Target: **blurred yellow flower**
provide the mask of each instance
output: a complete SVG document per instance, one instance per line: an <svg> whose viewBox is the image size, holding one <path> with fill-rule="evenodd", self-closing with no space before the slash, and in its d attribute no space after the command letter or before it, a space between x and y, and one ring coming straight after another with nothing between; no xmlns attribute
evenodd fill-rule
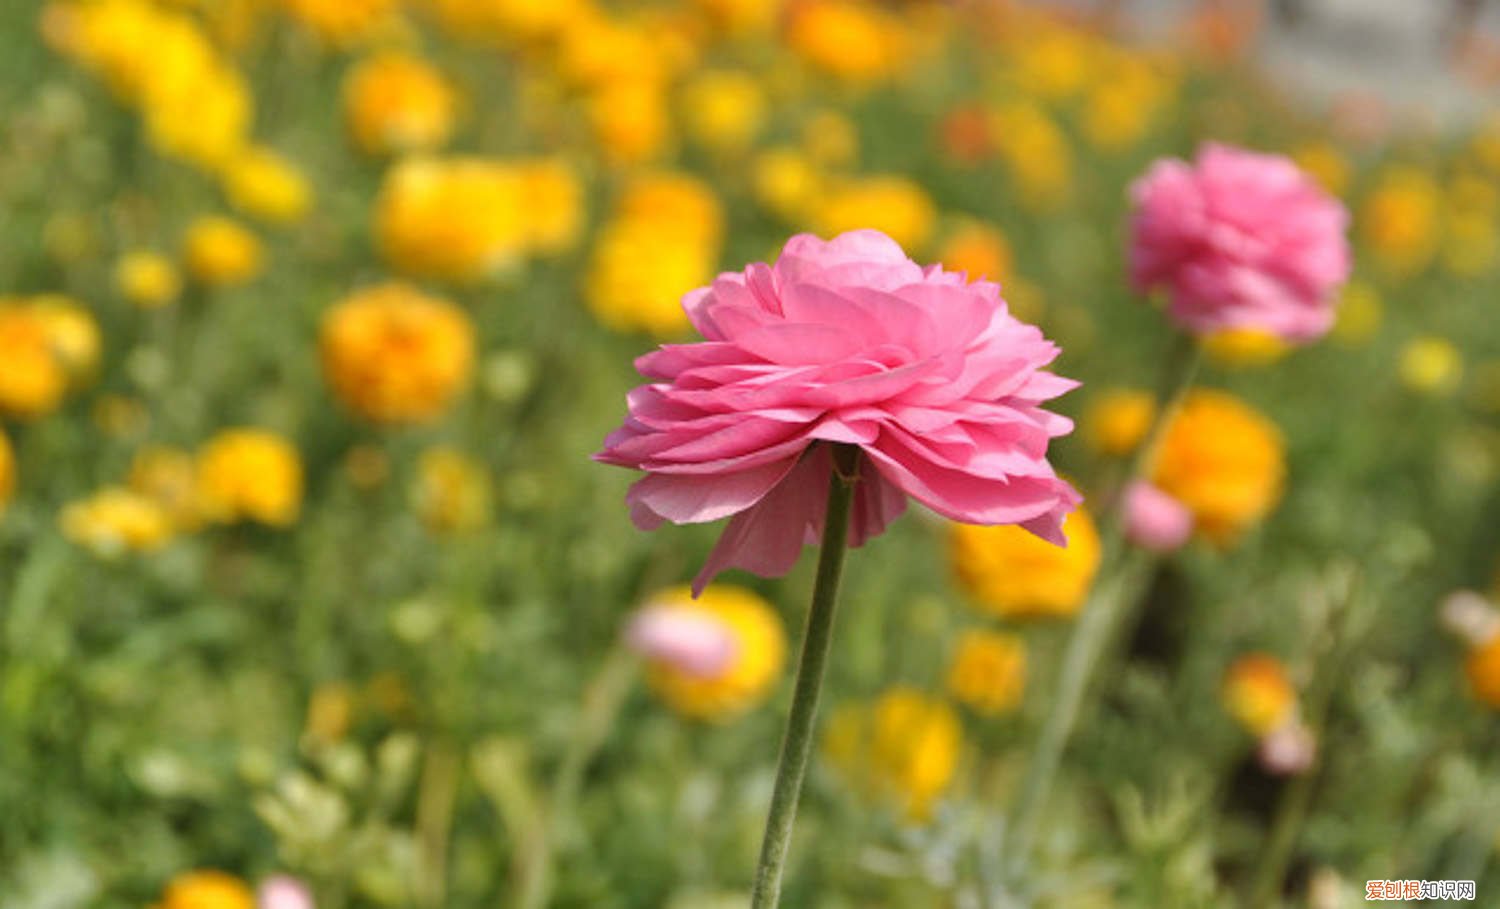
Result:
<svg viewBox="0 0 1500 909"><path fill-rule="evenodd" d="M1305 144L1292 154L1293 161L1303 170L1309 174L1330 194L1341 197L1346 191L1350 183L1351 165L1346 156L1331 142L1323 140Z"/></svg>
<svg viewBox="0 0 1500 909"><path fill-rule="evenodd" d="M1489 707L1500 709L1500 635L1494 635L1484 642L1470 649L1465 662L1465 671L1472 694L1478 700Z"/></svg>
<svg viewBox="0 0 1500 909"><path fill-rule="evenodd" d="M289 15L324 41L335 46L346 47L394 30L397 24L402 0L280 0Z"/></svg>
<svg viewBox="0 0 1500 909"><path fill-rule="evenodd" d="M740 715L764 702L782 676L787 642L781 621L772 605L750 590L735 585L710 585L695 601L686 585L659 591L648 598L645 609L681 610L713 620L729 637L733 651L725 667L711 673L699 673L665 659L652 658L647 661L647 681L652 690L675 711L687 717L704 720L728 720Z"/></svg>
<svg viewBox="0 0 1500 909"><path fill-rule="evenodd" d="M60 403L68 386L68 375L53 345L53 340L45 320L33 307L14 301L0 301L0 364L0 413L24 419L31 419L51 413Z"/></svg>
<svg viewBox="0 0 1500 909"><path fill-rule="evenodd" d="M714 26L728 34L736 36L768 32L778 21L786 5L786 0L693 0L694 5L705 12Z"/></svg>
<svg viewBox="0 0 1500 909"><path fill-rule="evenodd" d="M754 158L751 168L751 179L756 201L764 210L790 224L800 225L809 219L821 191L822 177L812 163L802 152L790 147L780 146L767 149Z"/></svg>
<svg viewBox="0 0 1500 909"><path fill-rule="evenodd" d="M61 513L60 523L63 534L71 541L103 557L115 557L128 551L145 552L158 549L169 541L173 533L172 523L165 511L153 500L122 487L108 487L85 499L68 504Z"/></svg>
<svg viewBox="0 0 1500 909"><path fill-rule="evenodd" d="M372 444L361 444L350 447L343 460L342 467L350 483L358 489L366 491L372 490L383 484L390 475L390 458L383 449Z"/></svg>
<svg viewBox="0 0 1500 909"><path fill-rule="evenodd" d="M1045 541L1019 527L1010 525L988 526L951 524L949 536L950 560L958 580L979 609L1003 618L1064 618L1073 615L1087 598L1101 559L1101 543L1091 515L1081 507L1065 518L1062 529L1069 543L1064 548Z"/></svg>
<svg viewBox="0 0 1500 909"><path fill-rule="evenodd" d="M457 93L440 72L429 62L412 54L389 50L366 58L350 68L342 88L344 115L347 129L359 148L369 154L391 154L435 151L447 143L453 131L457 108Z"/></svg>
<svg viewBox="0 0 1500 909"><path fill-rule="evenodd" d="M97 372L102 344L98 326L91 313L75 300L65 296L54 294L44 294L29 298L26 304L41 323L54 357L63 370L71 387L76 388L92 379Z"/></svg>
<svg viewBox="0 0 1500 909"><path fill-rule="evenodd" d="M205 518L216 523L233 523L246 520L284 528L294 523L300 511L303 485L303 470L297 450L283 437L267 431L250 428L238 428L221 431L202 446L197 457L197 498Z"/></svg>
<svg viewBox="0 0 1500 909"><path fill-rule="evenodd" d="M1366 343L1378 333L1383 317L1383 308L1379 292L1370 283L1355 280L1346 285L1343 292L1332 333L1334 339L1345 345L1356 346Z"/></svg>
<svg viewBox="0 0 1500 909"><path fill-rule="evenodd" d="M606 224L599 233L585 279L584 294L587 305L596 318L607 327L620 332L643 331L656 337L667 338L683 333L690 325L679 301L684 294L707 283L713 277L718 251L698 242L682 241L645 219L625 219Z"/></svg>
<svg viewBox="0 0 1500 909"><path fill-rule="evenodd" d="M16 485L16 467L14 454L8 438L3 431L0 431L0 514L3 514L5 507L13 496Z"/></svg>
<svg viewBox="0 0 1500 909"><path fill-rule="evenodd" d="M1062 100L1078 94L1096 75L1095 62L1101 58L1099 43L1081 31L1064 25L1047 23L1037 19L1024 39L1012 42L1013 56L1011 60L1022 94L1050 101Z"/></svg>
<svg viewBox="0 0 1500 909"><path fill-rule="evenodd" d="M970 281L987 280L1005 284L1010 275L1012 256L1009 244L1003 232L996 226L987 222L969 219L962 222L944 238L934 258L948 270L966 273Z"/></svg>
<svg viewBox="0 0 1500 909"><path fill-rule="evenodd" d="M150 94L144 108L147 139L158 152L208 170L217 170L233 159L248 143L254 112L254 101L249 87L240 73L226 65L216 65L207 69L192 80L176 83Z"/></svg>
<svg viewBox="0 0 1500 909"><path fill-rule="evenodd" d="M337 680L322 682L314 688L309 698L303 732L303 739L309 744L325 746L336 744L346 737L352 725L356 706L354 689L349 683Z"/></svg>
<svg viewBox="0 0 1500 909"><path fill-rule="evenodd" d="M591 12L576 17L564 32L556 61L559 74L571 84L581 88L597 90L613 86L630 86L647 87L659 92L665 85L673 69L668 36L664 30L648 28L643 22L611 18L604 14Z"/></svg>
<svg viewBox="0 0 1500 909"><path fill-rule="evenodd" d="M697 75L683 87L682 95L685 129L690 138L705 148L722 153L739 153L750 147L765 121L766 105L764 95L755 78L745 72L725 70L711 70Z"/></svg>
<svg viewBox="0 0 1500 909"><path fill-rule="evenodd" d="M491 512L492 486L486 465L460 451L449 447L438 446L426 450L420 458L413 493L413 502L418 515L428 529L436 533L461 533L478 529L487 523Z"/></svg>
<svg viewBox="0 0 1500 909"><path fill-rule="evenodd" d="M908 254L919 254L931 238L936 220L936 207L921 185L905 177L893 175L873 175L840 180L829 186L813 213L816 231L826 239L851 230L869 228L880 230L901 245Z"/></svg>
<svg viewBox="0 0 1500 909"><path fill-rule="evenodd" d="M441 25L456 37L474 41L537 42L554 37L589 13L589 0L428 0L428 4L434 9Z"/></svg>
<svg viewBox="0 0 1500 909"><path fill-rule="evenodd" d="M257 236L239 223L221 216L203 216L190 223L184 237L184 259L187 272L195 281L212 288L227 288L245 284L257 277L263 269L264 250L261 242Z"/></svg>
<svg viewBox="0 0 1500 909"><path fill-rule="evenodd" d="M1210 540L1223 546L1233 542L1243 530L1263 519L1275 507L1282 494L1286 470L1284 439L1275 424L1238 398L1219 390L1193 389L1164 433L1151 473L1153 484L1194 512L1195 526Z"/></svg>
<svg viewBox="0 0 1500 909"><path fill-rule="evenodd" d="M223 185L230 203L243 214L276 224L294 223L304 218L312 202L312 191L306 177L289 161L275 152L265 148L250 148L233 157L222 172Z"/></svg>
<svg viewBox="0 0 1500 909"><path fill-rule="evenodd" d="M633 79L613 83L594 91L588 98L588 113L596 139L609 161L618 164L636 164L657 158L665 148L670 135L670 118L665 90L655 81Z"/></svg>
<svg viewBox="0 0 1500 909"><path fill-rule="evenodd" d="M1255 367L1268 365L1280 359L1290 351L1290 346L1272 333L1251 328L1218 331L1204 338L1203 347L1206 354L1219 365L1234 367Z"/></svg>
<svg viewBox="0 0 1500 909"><path fill-rule="evenodd" d="M1225 709L1238 724L1257 738L1267 735L1281 726L1294 716L1297 708L1297 694L1283 664L1273 656L1261 653L1252 653L1238 658L1226 671L1221 696Z"/></svg>
<svg viewBox="0 0 1500 909"><path fill-rule="evenodd" d="M549 255L570 250L577 244L584 227L584 188L575 169L559 157L522 160L515 165L520 179L521 203L527 216L526 229L526 243L532 254Z"/></svg>
<svg viewBox="0 0 1500 909"><path fill-rule="evenodd" d="M708 183L692 175L678 172L653 172L638 175L625 187L616 205L616 219L650 223L667 232L701 243L715 246L721 241L724 225L723 206Z"/></svg>
<svg viewBox="0 0 1500 909"><path fill-rule="evenodd" d="M859 155L859 135L857 127L848 116L833 110L822 110L810 117L804 124L801 131L801 143L809 159L821 167L836 168L847 168L855 163Z"/></svg>
<svg viewBox="0 0 1500 909"><path fill-rule="evenodd" d="M1082 438L1095 450L1106 455L1119 457L1129 454L1142 442L1156 415L1156 401L1148 391L1118 388L1105 391L1089 404L1082 419Z"/></svg>
<svg viewBox="0 0 1500 909"><path fill-rule="evenodd" d="M1442 262L1451 273L1464 278L1475 278L1492 271L1500 258L1500 233L1494 215L1480 212L1459 211L1452 214L1448 220L1442 246Z"/></svg>
<svg viewBox="0 0 1500 909"><path fill-rule="evenodd" d="M949 704L910 688L898 686L886 691L872 703L843 705L830 716L824 746L825 757L859 789L897 803L910 821L923 821L930 817L933 807L951 785L963 747L962 727L958 716Z"/></svg>
<svg viewBox="0 0 1500 909"><path fill-rule="evenodd" d="M1430 263L1438 248L1441 189L1430 174L1413 166L1391 166L1381 173L1375 186L1365 198L1359 210L1359 236L1378 267L1397 278L1409 277L1425 269Z"/></svg>
<svg viewBox="0 0 1500 909"><path fill-rule="evenodd" d="M470 381L475 352L474 328L464 311L448 301L425 295L409 285L390 283L367 288L351 294L324 314L320 334L320 355L325 378L340 401L357 414L375 422L395 424L423 422L440 416Z"/></svg>
<svg viewBox="0 0 1500 909"><path fill-rule="evenodd" d="M169 258L157 252L146 250L136 250L124 254L116 264L114 279L116 289L127 301L142 309L155 309L168 305L176 300L181 290L181 279L176 266Z"/></svg>
<svg viewBox="0 0 1500 909"><path fill-rule="evenodd" d="M1401 350L1398 368L1398 374L1401 382L1407 389L1424 394L1446 395L1458 390L1463 371L1462 354L1452 342L1438 336L1422 336L1409 341Z"/></svg>
<svg viewBox="0 0 1500 909"><path fill-rule="evenodd" d="M416 276L462 282L473 282L518 266L526 249L531 213L524 208L523 180L515 168L501 161L479 158L406 159L389 170L375 204L375 231L382 255L396 268Z"/></svg>
<svg viewBox="0 0 1500 909"><path fill-rule="evenodd" d="M171 881L155 909L255 909L255 897L249 886L238 878L224 872L213 870L197 870L180 874Z"/></svg>
<svg viewBox="0 0 1500 909"><path fill-rule="evenodd" d="M787 45L811 65L839 79L856 84L868 84L891 76L899 69L905 55L904 38L898 21L879 6L866 0L805 0L790 8L785 37Z"/></svg>
<svg viewBox="0 0 1500 909"><path fill-rule="evenodd" d="M1024 205L1036 212L1053 212L1069 201L1072 189L1073 153L1065 134L1045 110L1031 103L1014 102L992 111L990 129L996 149L1009 169L1012 185Z"/></svg>
<svg viewBox="0 0 1500 909"><path fill-rule="evenodd" d="M1027 660L1025 643L1018 635L985 630L969 630L962 635L951 658L947 682L948 691L955 700L983 715L992 716L1012 711L1019 706L1025 689Z"/></svg>
<svg viewBox="0 0 1500 909"><path fill-rule="evenodd" d="M197 496L196 462L191 452L170 446L149 446L139 450L133 459L127 482L131 491L152 501L166 514L174 528L181 531L190 531L200 527L201 519Z"/></svg>

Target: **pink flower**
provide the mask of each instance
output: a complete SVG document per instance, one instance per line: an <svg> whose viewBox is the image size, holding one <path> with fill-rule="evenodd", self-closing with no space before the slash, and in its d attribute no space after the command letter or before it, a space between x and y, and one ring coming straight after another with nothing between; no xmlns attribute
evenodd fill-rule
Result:
<svg viewBox="0 0 1500 909"><path fill-rule="evenodd" d="M1311 731L1300 721L1293 719L1281 725L1262 739L1257 750L1257 755L1261 765L1268 773L1281 776L1293 776L1307 771L1315 761L1317 752L1317 743Z"/></svg>
<svg viewBox="0 0 1500 909"><path fill-rule="evenodd" d="M830 443L852 444L861 450L848 542L857 547L880 533L905 510L907 494L953 520L978 524L1017 524L1061 546L1061 521L1082 499L1045 460L1050 439L1070 432L1073 423L1040 407L1078 384L1042 370L1059 352L1037 329L1010 316L996 284L913 263L895 242L877 231L861 230L825 242L809 234L791 238L774 266L757 263L684 296L683 307L705 342L665 346L636 360L640 373L656 380L629 393L626 423L607 438L597 460L646 472L627 495L633 521L643 529L732 518L693 585L696 593L725 568L738 567L766 576L783 575L821 534L833 458Z"/></svg>
<svg viewBox="0 0 1500 909"><path fill-rule="evenodd" d="M1185 505L1156 487L1144 481L1134 481L1125 489L1123 503L1125 535L1130 542L1144 549L1156 552L1171 552L1185 545L1193 530L1193 515Z"/></svg>
<svg viewBox="0 0 1500 909"><path fill-rule="evenodd" d="M1131 280L1139 292L1161 288L1168 294L1170 315L1191 333L1202 334L1231 329L1258 329L1295 343L1317 339L1332 327L1338 287L1349 277L1350 255L1346 234L1348 211L1285 157L1255 153L1222 145L1205 145L1192 165L1177 159L1160 160L1130 189L1134 205L1129 253Z"/></svg>
<svg viewBox="0 0 1500 909"><path fill-rule="evenodd" d="M274 875L263 880L258 888L256 900L257 909L314 909L315 905L311 893L305 884L296 878L286 875Z"/></svg>
<svg viewBox="0 0 1500 909"><path fill-rule="evenodd" d="M714 678L723 673L734 661L738 645L733 631L711 612L670 605L658 605L644 607L631 620L626 631L626 640L630 647L642 656L669 664L686 674L701 678Z"/></svg>

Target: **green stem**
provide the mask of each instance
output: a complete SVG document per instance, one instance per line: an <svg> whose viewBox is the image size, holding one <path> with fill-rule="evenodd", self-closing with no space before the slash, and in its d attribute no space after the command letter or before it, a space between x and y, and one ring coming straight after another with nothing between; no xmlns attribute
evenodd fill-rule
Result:
<svg viewBox="0 0 1500 909"><path fill-rule="evenodd" d="M1194 338L1180 334L1169 355L1156 393L1157 407L1153 422L1129 462L1124 481L1099 512L1103 552L1100 576L1081 609L1080 617L1068 643L1052 709L1047 717L1012 809L1008 849L1012 871L1026 866L1063 754L1081 714L1093 676L1124 617L1125 594L1135 573L1134 554L1123 546L1123 515L1119 512L1125 485L1147 471L1168 425L1175 416L1197 370L1202 353Z"/></svg>
<svg viewBox="0 0 1500 909"><path fill-rule="evenodd" d="M783 740L775 783L751 900L751 909L772 909L778 904L783 873L799 796L813 742L816 711L831 638L838 589L846 550L849 515L858 462L859 449L839 444L833 448L834 469L830 481L818 570L799 662L791 708Z"/></svg>

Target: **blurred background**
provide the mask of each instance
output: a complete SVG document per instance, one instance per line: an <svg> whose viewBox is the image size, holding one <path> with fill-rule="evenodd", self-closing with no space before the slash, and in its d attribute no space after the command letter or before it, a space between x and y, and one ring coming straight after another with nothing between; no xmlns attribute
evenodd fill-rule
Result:
<svg viewBox="0 0 1500 909"><path fill-rule="evenodd" d="M792 233L880 228L917 259L1000 281L1010 308L1063 347L1055 371L1085 383L1055 406L1080 424L1052 458L1091 498L1057 551L1012 530L961 529L917 508L850 560L824 704L822 741L803 800L784 905L821 907L1339 907L1363 904L1368 879L1475 881L1480 906L1500 892L1500 616L1500 115L1500 4L1457 0L1126 0L1055 3L803 0L8 0L0 25L0 908L560 907L714 909L746 905L811 578L810 558L783 580L728 572L695 607L682 594L721 528L634 529L622 499L632 476L588 459L624 417L636 355L694 335L677 301L720 271L771 258ZM1205 532L1110 587L1134 618L1101 668L1028 868L1003 872L1007 813L1054 695L1061 654L1101 561L1092 507L1141 438L1170 331L1153 304L1129 292L1122 253L1130 183L1161 156L1190 157L1209 140L1288 155L1349 208L1356 266L1329 338L1296 351L1252 331L1218 335L1152 479L1189 505ZM713 673L686 671L628 633L643 607L698 609L736 656Z"/></svg>

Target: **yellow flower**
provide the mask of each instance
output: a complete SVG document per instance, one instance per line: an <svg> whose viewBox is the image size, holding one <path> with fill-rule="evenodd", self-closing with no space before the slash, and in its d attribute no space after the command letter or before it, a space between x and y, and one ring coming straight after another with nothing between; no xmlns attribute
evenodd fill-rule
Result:
<svg viewBox="0 0 1500 909"><path fill-rule="evenodd" d="M1401 350L1398 370L1401 382L1408 389L1420 393L1436 395L1446 395L1456 391L1462 378L1463 366L1462 353L1448 340L1435 336L1421 336L1407 343Z"/></svg>
<svg viewBox="0 0 1500 909"><path fill-rule="evenodd" d="M765 121L765 98L756 80L747 73L734 71L708 71L698 75L684 87L682 96L686 131L693 140L708 149L723 153L737 153L749 148Z"/></svg>
<svg viewBox="0 0 1500 909"><path fill-rule="evenodd" d="M664 659L654 658L647 661L647 681L653 691L672 709L693 719L724 720L739 716L763 702L780 678L785 661L786 641L781 621L773 607L752 591L732 585L710 585L696 601L687 586L668 588L649 597L645 609L680 610L715 621L732 643L732 655L725 667L709 674L697 673Z"/></svg>
<svg viewBox="0 0 1500 909"><path fill-rule="evenodd" d="M526 214L526 243L534 254L548 255L567 251L576 245L583 230L584 218L584 189L575 170L559 158L540 158L518 162L516 166L520 179L521 203Z"/></svg>
<svg viewBox="0 0 1500 909"><path fill-rule="evenodd" d="M904 39L897 21L874 4L860 0L808 0L793 7L784 38L792 50L813 66L837 78L855 84L868 84L888 77L896 71L905 55Z"/></svg>
<svg viewBox="0 0 1500 909"><path fill-rule="evenodd" d="M482 527L488 520L491 508L492 491L488 472L483 464L456 449L440 446L426 450L420 458L413 496L416 511L425 525L435 533L462 533Z"/></svg>
<svg viewBox="0 0 1500 909"><path fill-rule="evenodd" d="M1010 246L1003 232L996 225L976 220L965 220L946 237L935 257L947 270L966 273L970 281L987 280L1005 284L1010 275L1012 258Z"/></svg>
<svg viewBox="0 0 1500 909"><path fill-rule="evenodd" d="M137 250L124 254L117 263L114 276L116 289L127 300L141 309L157 309L175 301L181 291L181 279L177 269L171 260L162 254L147 250Z"/></svg>
<svg viewBox="0 0 1500 909"><path fill-rule="evenodd" d="M1493 214L1474 212L1454 212L1448 221L1442 251L1443 264L1453 274L1467 278L1479 277L1491 271L1500 257L1500 237Z"/></svg>
<svg viewBox="0 0 1500 909"><path fill-rule="evenodd" d="M911 821L924 821L952 782L963 746L962 729L958 716L948 704L912 689L900 686L889 689L871 704L848 704L835 711L828 724L824 749L825 756L857 788L897 803Z"/></svg>
<svg viewBox="0 0 1500 909"><path fill-rule="evenodd" d="M303 473L298 452L286 439L267 431L249 428L222 430L200 449L197 461L197 497L205 518L216 523L232 523L247 520L277 527L289 526L296 521L301 505Z"/></svg>
<svg viewBox="0 0 1500 909"><path fill-rule="evenodd" d="M1204 339L1203 346L1208 356L1220 365L1235 367L1255 367L1268 365L1282 358L1290 349L1288 344L1272 333L1256 329L1245 328L1241 329L1230 329L1213 333Z"/></svg>
<svg viewBox="0 0 1500 909"><path fill-rule="evenodd" d="M227 288L245 284L259 275L263 267L264 251L261 242L256 235L235 221L221 216L203 216L190 223L184 238L184 258L187 271L198 282L211 288Z"/></svg>
<svg viewBox="0 0 1500 909"><path fill-rule="evenodd" d="M255 909L255 897L249 886L238 878L223 872L212 870L197 870L180 874L174 878L167 888L160 904L154 909Z"/></svg>
<svg viewBox="0 0 1500 909"><path fill-rule="evenodd" d="M16 485L16 468L15 459L11 445L5 433L0 430L0 514L2 514L6 505L13 496Z"/></svg>
<svg viewBox="0 0 1500 909"><path fill-rule="evenodd" d="M1090 403L1082 418L1082 437L1096 452L1115 457L1121 457L1135 450L1144 438L1155 417L1156 409L1155 399L1150 393L1135 389L1116 388L1106 391Z"/></svg>
<svg viewBox="0 0 1500 909"><path fill-rule="evenodd" d="M768 149L756 156L751 167L751 178L756 201L766 211L789 223L800 224L809 219L821 192L822 178L810 160L798 150L783 146Z"/></svg>
<svg viewBox="0 0 1500 909"><path fill-rule="evenodd" d="M461 282L474 282L519 265L528 239L530 213L525 210L523 182L515 168L498 161L478 158L408 159L389 170L376 202L375 231L382 254L393 266L412 275Z"/></svg>
<svg viewBox="0 0 1500 909"><path fill-rule="evenodd" d="M1045 100L1054 101L1065 99L1079 93L1095 74L1094 61L1101 57L1099 44L1080 31L1064 26L1034 28L1028 40L1015 42L1013 63L1023 94L1037 96Z"/></svg>
<svg viewBox="0 0 1500 909"><path fill-rule="evenodd" d="M303 174L289 161L269 149L251 148L234 157L222 173L225 191L232 205L245 214L272 223L282 224L300 221L307 214L312 198L312 190Z"/></svg>
<svg viewBox="0 0 1500 909"><path fill-rule="evenodd" d="M596 90L619 85L647 86L659 90L667 81L672 69L671 57L663 51L669 48L664 31L649 29L641 22L612 19L602 14L590 13L577 17L564 32L557 57L558 72L567 82L580 88Z"/></svg>
<svg viewBox="0 0 1500 909"><path fill-rule="evenodd" d="M947 689L954 699L981 714L991 716L1012 711L1020 704L1025 689L1026 673L1026 649L1023 639L1013 634L983 630L969 630L960 638L950 663Z"/></svg>
<svg viewBox="0 0 1500 909"><path fill-rule="evenodd" d="M1500 634L1470 650L1465 663L1465 672L1474 697L1491 708L1500 708Z"/></svg>
<svg viewBox="0 0 1500 909"><path fill-rule="evenodd" d="M101 347L101 340L98 326L90 312L72 299L61 295L46 294L30 298L27 303L41 323L54 356L67 376L71 386L75 388L93 378L97 371Z"/></svg>
<svg viewBox="0 0 1500 909"><path fill-rule="evenodd" d="M385 482L390 472L390 459L384 450L372 444L360 444L350 448L343 459L342 468L350 483L358 489L366 491L375 489Z"/></svg>
<svg viewBox="0 0 1500 909"><path fill-rule="evenodd" d="M348 131L360 149L370 154L388 154L435 151L447 143L453 131L457 107L457 95L449 83L434 66L422 58L402 52L387 51L371 56L355 65L348 73L342 89L344 114Z"/></svg>
<svg viewBox="0 0 1500 909"><path fill-rule="evenodd" d="M724 32L735 36L768 32L777 22L784 8L786 0L694 0L694 5L703 10L715 26Z"/></svg>
<svg viewBox="0 0 1500 909"><path fill-rule="evenodd" d="M50 413L59 405L68 386L67 373L54 348L47 324L35 308L11 301L0 301L0 364L0 413L24 419L31 419Z"/></svg>
<svg viewBox="0 0 1500 909"><path fill-rule="evenodd" d="M351 685L343 681L330 681L321 683L313 690L309 699L302 737L308 742L317 745L333 745L344 739L352 725L355 712L355 693Z"/></svg>
<svg viewBox="0 0 1500 909"><path fill-rule="evenodd" d="M86 499L68 504L62 511L60 522L63 533L70 540L91 550L102 557L115 557L127 551L145 552L158 549L170 540L173 532L172 523L165 511L150 499L122 487L108 487Z"/></svg>
<svg viewBox="0 0 1500 909"><path fill-rule="evenodd" d="M133 459L128 478L128 485L131 491L150 500L162 509L176 529L186 531L197 529L202 522L197 497L196 462L191 452L167 446L149 446L139 451Z"/></svg>
<svg viewBox="0 0 1500 909"><path fill-rule="evenodd" d="M1336 322L1332 330L1332 337L1344 345L1357 346L1366 343L1378 332L1383 316L1383 308L1378 291L1368 283L1360 281L1352 281L1345 286L1337 312Z"/></svg>
<svg viewBox="0 0 1500 909"><path fill-rule="evenodd" d="M1132 58L1118 62L1089 91L1082 124L1085 137L1097 148L1106 152L1117 152L1138 144L1148 133L1161 108L1165 105L1172 90L1171 82L1150 65Z"/></svg>
<svg viewBox="0 0 1500 909"><path fill-rule="evenodd" d="M229 66L220 64L209 68L192 80L174 83L149 95L144 108L147 139L159 153L213 171L223 167L247 146L254 113L254 100L244 77Z"/></svg>
<svg viewBox="0 0 1500 909"><path fill-rule="evenodd" d="M1429 265L1438 248L1438 237L1441 191L1435 180L1427 173L1414 167L1390 167L1380 177L1375 187L1365 199L1359 213L1360 237L1378 266L1395 277L1404 278L1422 271Z"/></svg>
<svg viewBox="0 0 1500 909"><path fill-rule="evenodd" d="M1046 112L1033 104L1018 101L998 109L992 114L990 130L995 139L996 148L1009 170L1012 184L1024 205L1036 212L1053 212L1070 201L1072 187L1073 153L1065 134Z"/></svg>
<svg viewBox="0 0 1500 909"><path fill-rule="evenodd" d="M1164 433L1152 472L1152 483L1193 511L1195 526L1214 542L1226 546L1244 530L1263 519L1281 499L1286 469L1284 443L1279 429L1267 418L1236 397L1218 390L1196 389L1188 394L1182 407Z"/></svg>
<svg viewBox="0 0 1500 909"><path fill-rule="evenodd" d="M616 205L616 215L618 219L651 223L663 231L698 242L716 246L721 240L724 222L723 207L709 185L699 178L684 173L656 172L637 176L626 186Z"/></svg>
<svg viewBox="0 0 1500 909"><path fill-rule="evenodd" d="M587 109L596 140L613 164L641 163L658 157L665 147L670 133L669 110L664 90L658 83L648 80L633 79L611 83L594 91L587 98Z"/></svg>
<svg viewBox="0 0 1500 909"><path fill-rule="evenodd" d="M320 337L320 350L324 376L339 399L354 412L372 421L396 424L428 421L442 414L471 379L474 357L474 331L468 316L451 302L426 295L407 285L391 283L368 288L351 295L324 314Z"/></svg>
<svg viewBox="0 0 1500 909"><path fill-rule="evenodd" d="M1069 544L1064 548L1045 541L1017 526L950 525L949 549L951 561L959 581L982 610L1004 618L1025 618L1068 617L1075 613L1088 594L1101 559L1100 540L1092 517L1081 507L1064 519L1063 530Z"/></svg>
<svg viewBox="0 0 1500 909"><path fill-rule="evenodd" d="M335 46L346 47L366 40L386 31L392 31L398 19L401 0L281 0L289 15L324 41Z"/></svg>
<svg viewBox="0 0 1500 909"><path fill-rule="evenodd" d="M827 238L855 229L872 228L885 232L911 255L924 248L931 236L936 219L935 205L922 187L908 178L892 175L876 175L840 181L829 188L814 213L817 232Z"/></svg>
<svg viewBox="0 0 1500 909"><path fill-rule="evenodd" d="M857 127L846 115L830 110L824 110L810 117L803 126L801 133L802 145L810 160L821 166L832 168L848 167L854 163L859 153L859 137Z"/></svg>
<svg viewBox="0 0 1500 909"><path fill-rule="evenodd" d="M664 339L680 334L690 326L679 301L686 292L703 285L713 277L717 253L701 243L676 238L646 220L621 220L606 225L600 232L586 277L584 296L590 310L601 323L616 331L642 331Z"/></svg>
<svg viewBox="0 0 1500 909"><path fill-rule="evenodd" d="M476 41L537 42L555 37L571 24L587 14L588 0L428 0L436 12L441 25L456 37Z"/></svg>
<svg viewBox="0 0 1500 909"><path fill-rule="evenodd" d="M1292 158L1298 166L1309 174L1329 193L1336 196L1342 196L1347 189L1350 181L1351 164L1345 156L1333 143L1326 141L1316 141L1303 146L1292 154Z"/></svg>
<svg viewBox="0 0 1500 909"><path fill-rule="evenodd" d="M1283 664L1274 657L1261 653L1253 653L1238 658L1226 672L1221 695L1225 708L1236 722L1257 738L1265 736L1280 727L1295 715L1297 707L1297 694Z"/></svg>

